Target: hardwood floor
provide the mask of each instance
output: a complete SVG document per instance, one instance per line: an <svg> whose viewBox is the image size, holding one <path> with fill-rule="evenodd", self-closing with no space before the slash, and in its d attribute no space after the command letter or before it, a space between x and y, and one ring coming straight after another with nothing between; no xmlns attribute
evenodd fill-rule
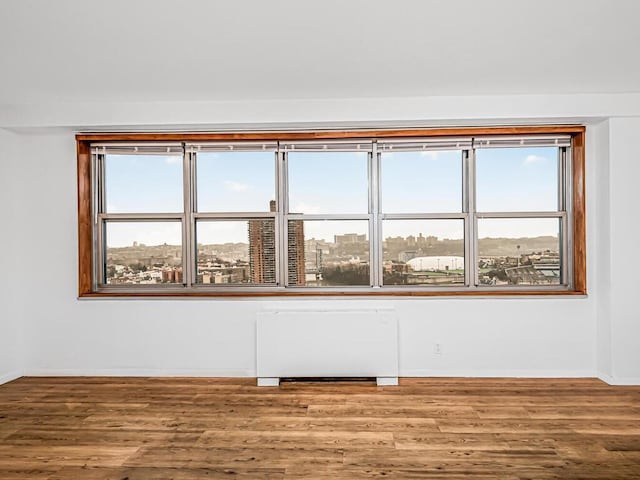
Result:
<svg viewBox="0 0 640 480"><path fill-rule="evenodd" d="M374 383L287 383L275 388L257 388L253 379L85 378L22 378L0 387L0 479L94 480L227 479L358 479L381 478L404 479L640 479L640 387L612 387L593 379L401 379L399 387L376 387Z"/></svg>

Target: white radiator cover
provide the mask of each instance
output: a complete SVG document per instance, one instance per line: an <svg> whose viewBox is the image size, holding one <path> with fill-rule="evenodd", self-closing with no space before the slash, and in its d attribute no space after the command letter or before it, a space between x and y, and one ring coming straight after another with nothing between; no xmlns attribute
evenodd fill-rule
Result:
<svg viewBox="0 0 640 480"><path fill-rule="evenodd" d="M260 384L277 384L280 377L377 377L380 383L393 384L397 382L398 370L398 327L395 309L360 309L356 310L298 310L266 311L257 314L257 372Z"/></svg>

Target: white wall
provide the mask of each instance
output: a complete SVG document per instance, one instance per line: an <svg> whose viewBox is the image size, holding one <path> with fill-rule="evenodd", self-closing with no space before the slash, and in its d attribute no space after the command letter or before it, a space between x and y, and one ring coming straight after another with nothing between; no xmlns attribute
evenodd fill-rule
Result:
<svg viewBox="0 0 640 480"><path fill-rule="evenodd" d="M60 128L73 128L83 131L108 130L114 131L179 129L184 131L301 128L360 126L380 127L470 125L577 123L616 116L632 116L640 114L640 93L612 93L608 94L589 94L448 96L341 98L211 101L187 102L183 101L167 102L96 101L82 102L32 103L13 105L0 105L0 127L26 130Z"/></svg>
<svg viewBox="0 0 640 480"><path fill-rule="evenodd" d="M598 321L607 324L611 334L612 382L619 383L640 384L640 307L638 303L638 273L640 269L640 257L638 253L640 246L640 215L638 209L640 198L638 183L640 176L640 157L638 153L638 132L640 132L640 117L634 118L614 118L609 121L609 216L608 221L610 230L608 250L600 253L605 264L609 259L610 271L608 285L603 285L601 291L610 296L608 311L602 311L604 317Z"/></svg>
<svg viewBox="0 0 640 480"><path fill-rule="evenodd" d="M247 2L174 2L167 8L154 8L158 2L86 2L76 0L40 3L0 0L0 58L5 69L0 77L0 126L20 134L0 131L0 381L18 373L255 375L255 315L262 308L281 304L314 307L381 304L398 309L400 329L400 367L402 375L601 375L610 381L640 383L640 324L635 283L640 259L635 253L639 162L636 155L640 118L639 63L627 61L640 33L637 24L640 2L592 0L522 2L513 8L488 8L499 0L443 2L436 9L446 21L429 22L435 7L428 2L411 1L404 10L389 2L382 8L368 8L369 2L313 2L304 6L291 0L247 6ZM589 123L587 161L588 298L518 299L447 298L376 300L77 300L76 161L73 131L186 130L220 130L383 126L512 125L530 123ZM556 20L563 12L580 11L580 21L568 26ZM91 22L77 23L78 12L101 20L107 30L97 31ZM199 74L189 75L166 58L178 55ZM386 33L365 41L355 22ZM512 35L505 45L504 32L524 32L534 24L546 35ZM433 354L433 343L441 343L443 355Z"/></svg>
<svg viewBox="0 0 640 480"><path fill-rule="evenodd" d="M22 302L20 289L16 288L16 280L20 280L20 273L21 263L17 255L21 239L19 234L21 222L19 217L20 213L16 207L23 195L21 183L15 178L20 175L21 161L19 151L20 137L12 133L0 129L0 258L3 272L0 276L0 384L10 380L20 375L21 367L20 327L22 319Z"/></svg>
<svg viewBox="0 0 640 480"><path fill-rule="evenodd" d="M280 304L316 307L390 305L396 307L399 316L400 358L400 375L454 375L595 376L595 298L502 299L282 300L76 300L77 270L75 147L73 136L67 132L48 135L30 135L24 139L28 147L20 173L24 202L19 203L20 231L24 233L19 249L23 266L41 284L38 295L25 304L25 369L27 374L122 374L255 375L255 314L267 305L272 308ZM432 345L437 342L443 345L443 355L435 355ZM595 249L589 248L589 263L593 264ZM589 171L593 170L593 160L589 158Z"/></svg>
<svg viewBox="0 0 640 480"><path fill-rule="evenodd" d="M610 164L610 150L609 134L610 124L608 120L591 128L588 134L587 140L591 146L595 157L595 175L597 179L595 201L596 219L589 219L589 225L596 225L596 264L599 287L597 294L597 312L596 345L597 369L601 376L610 380L613 374L612 364L611 325L610 319L611 301L610 283L611 279L611 244L610 237L611 233L610 222L610 176L609 172Z"/></svg>

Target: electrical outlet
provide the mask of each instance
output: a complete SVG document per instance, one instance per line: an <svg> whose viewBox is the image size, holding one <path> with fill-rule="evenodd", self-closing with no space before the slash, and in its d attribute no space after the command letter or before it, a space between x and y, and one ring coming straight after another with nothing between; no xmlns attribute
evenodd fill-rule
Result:
<svg viewBox="0 0 640 480"><path fill-rule="evenodd" d="M442 355L442 344L438 343L435 343L434 346L434 354L441 355Z"/></svg>

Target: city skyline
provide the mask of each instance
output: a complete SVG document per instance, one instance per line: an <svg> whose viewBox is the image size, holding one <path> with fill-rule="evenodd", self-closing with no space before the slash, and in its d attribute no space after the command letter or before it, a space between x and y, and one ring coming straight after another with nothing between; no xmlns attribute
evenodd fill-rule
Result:
<svg viewBox="0 0 640 480"><path fill-rule="evenodd" d="M171 246L180 246L182 243L181 238L173 242L149 243L138 240L133 240L126 244L114 245L109 242L109 237L107 237L107 249L114 249L125 248L144 245L149 247L166 245ZM532 236L481 236L478 240L501 239L516 240L531 239L549 237L558 238L557 230L555 233L548 233ZM417 237L422 234L423 237L434 236L440 240L463 240L463 236L455 236L443 237L429 234L429 232L422 231L404 236L400 235L389 235L383 237L383 242L396 238L404 238ZM238 244L248 244L245 238L231 241L217 242L206 242L198 241L196 245L201 246ZM304 237L308 240L315 240L330 243L334 243L335 231L330 231L327 235ZM253 220L234 220L233 223L239 224L233 228L242 227L246 238L246 224ZM366 235L366 240L368 241L368 232L346 231L342 234ZM113 222L122 225L128 225L128 223ZM551 220L555 223L557 219L543 219L546 220ZM507 219L516 221L521 219ZM135 230L134 226L130 226L132 230ZM305 224L311 223L308 220ZM147 223L155 223L153 222L144 222Z"/></svg>
<svg viewBox="0 0 640 480"><path fill-rule="evenodd" d="M301 286L362 285L369 284L369 243L364 234L350 233L336 234L332 242L311 238L305 238L303 222L293 220L290 225L290 234L288 238L288 267L289 285ZM384 283L388 285L444 285L464 283L464 245L462 240L420 235L416 236L385 238L383 262ZM247 243L198 246L196 277L197 283L210 284L274 284L276 280L275 224L269 220L260 219L247 222ZM560 259L558 237L544 237L509 239L481 239L478 246L478 264L481 283L489 285L518 284L557 284L560 280ZM107 249L106 280L112 284L149 283L182 283L181 247L172 245L150 246L136 244L129 247Z"/></svg>
<svg viewBox="0 0 640 480"><path fill-rule="evenodd" d="M383 241L385 243L399 239L406 240L417 239L421 237L425 239L432 238L439 242L446 241L462 241L462 238L457 238L439 237L418 233L418 235L396 236L389 236L384 238ZM135 247L142 248L147 247L151 248L158 247L164 247L181 248L181 243L176 243L146 244L143 242L134 241L131 245L117 246L108 246L108 250L120 250ZM495 241L506 240L512 242L520 240L524 241L550 238L559 239L558 235L541 235L532 237L483 237L478 240L485 241ZM235 242L213 243L198 243L197 246L209 247L210 246L223 246L243 244L248 245L249 243L245 237L244 241ZM318 242L334 244L339 242L315 237L307 237L305 234L305 242ZM348 233L337 235L342 237L355 236L359 236L364 235L353 232L348 232ZM243 221L245 224L245 235L247 223L251 222ZM368 236L364 241L368 243Z"/></svg>

